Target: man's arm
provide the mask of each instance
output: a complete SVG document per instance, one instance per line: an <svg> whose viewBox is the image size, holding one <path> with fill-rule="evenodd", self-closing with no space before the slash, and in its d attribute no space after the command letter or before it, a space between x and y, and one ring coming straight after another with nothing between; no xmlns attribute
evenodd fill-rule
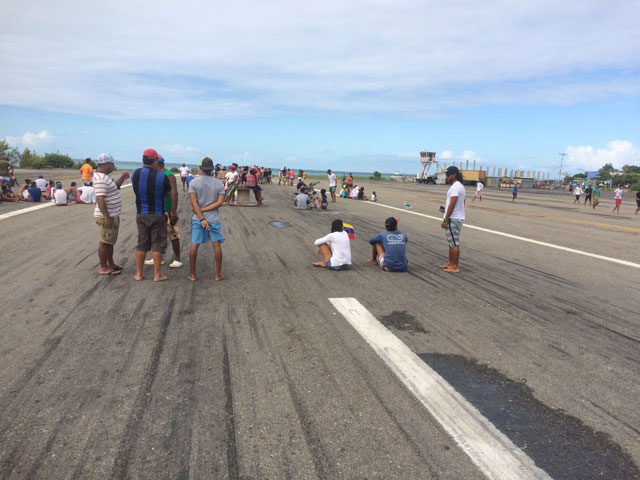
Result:
<svg viewBox="0 0 640 480"><path fill-rule="evenodd" d="M130 173L128 172L124 172L115 182L119 190L120 188L124 182L124 181L130 177Z"/></svg>
<svg viewBox="0 0 640 480"><path fill-rule="evenodd" d="M442 223L442 228L446 228L448 226L450 219L450 217L454 209L456 204L457 204L458 198L457 196L453 196L451 197L450 198L450 202L447 211L445 212L445 216Z"/></svg>
<svg viewBox="0 0 640 480"><path fill-rule="evenodd" d="M101 195L96 197L96 201L99 209L104 217L104 226L107 228L112 228L112 220L108 212L106 203L105 196Z"/></svg>
<svg viewBox="0 0 640 480"><path fill-rule="evenodd" d="M204 207L200 209L202 212L214 210L218 208L224 204L225 198L226 198L224 194L219 194L218 199L217 201Z"/></svg>
<svg viewBox="0 0 640 480"><path fill-rule="evenodd" d="M171 222L174 226L178 220L177 210L178 202L178 197L177 182L175 176L171 175L169 178L169 180L171 187L172 206L171 217Z"/></svg>
<svg viewBox="0 0 640 480"><path fill-rule="evenodd" d="M210 231L210 227L208 223L205 219L201 209L198 203L196 193L190 193L189 195L192 208L193 211L201 222L201 226L206 229Z"/></svg>

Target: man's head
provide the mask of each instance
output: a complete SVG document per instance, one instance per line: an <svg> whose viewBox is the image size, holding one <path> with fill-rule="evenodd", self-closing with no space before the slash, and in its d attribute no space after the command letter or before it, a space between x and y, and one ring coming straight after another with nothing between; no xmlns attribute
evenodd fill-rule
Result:
<svg viewBox="0 0 640 480"><path fill-rule="evenodd" d="M34 188L35 186L36 188L36 184L35 182L31 182L30 187Z"/></svg>
<svg viewBox="0 0 640 480"><path fill-rule="evenodd" d="M186 164L184 163L183 162L182 167L186 167Z"/></svg>
<svg viewBox="0 0 640 480"><path fill-rule="evenodd" d="M44 178L42 174L40 174L38 178L41 179L43 179Z"/></svg>
<svg viewBox="0 0 640 480"><path fill-rule="evenodd" d="M392 217L390 217L385 220L385 227L387 231L393 231L397 230L397 226L398 222L396 218Z"/></svg>
<svg viewBox="0 0 640 480"><path fill-rule="evenodd" d="M25 179L25 184L27 185L29 185L33 182L29 179Z"/></svg>
<svg viewBox="0 0 640 480"><path fill-rule="evenodd" d="M230 169L233 173L234 171L235 173L236 167L235 165L231 165L230 168Z"/></svg>
<svg viewBox="0 0 640 480"><path fill-rule="evenodd" d="M115 167L113 158L109 154L101 153L97 158L98 171L102 173L108 174L112 172Z"/></svg>
<svg viewBox="0 0 640 480"><path fill-rule="evenodd" d="M86 158L85 161L86 164L90 164L91 163L91 159L90 158Z"/></svg>
<svg viewBox="0 0 640 480"><path fill-rule="evenodd" d="M165 161L162 155L158 155L158 165L164 169L165 167Z"/></svg>
<svg viewBox="0 0 640 480"><path fill-rule="evenodd" d="M77 185L75 181L73 182L71 182L70 186L72 187L76 187L76 185Z"/></svg>
<svg viewBox="0 0 640 480"><path fill-rule="evenodd" d="M332 173L331 169L328 169L327 171L327 175L328 173L329 175Z"/></svg>
<svg viewBox="0 0 640 480"><path fill-rule="evenodd" d="M62 189L63 187L61 182L57 182L55 186L56 189Z"/></svg>
<svg viewBox="0 0 640 480"><path fill-rule="evenodd" d="M143 158L142 156L143 164L146 166L152 166L157 165L158 155L157 151L153 149L146 149L143 153Z"/></svg>
<svg viewBox="0 0 640 480"><path fill-rule="evenodd" d="M458 168L454 166L451 166L447 168L445 175L446 179L446 183L451 184L455 182L456 180L462 182L463 178Z"/></svg>
<svg viewBox="0 0 640 480"><path fill-rule="evenodd" d="M203 157L201 160L200 170L206 175L211 176L211 174L214 169L214 164L212 159L208 157Z"/></svg>
<svg viewBox="0 0 640 480"><path fill-rule="evenodd" d="M331 225L331 233L338 232L342 232L344 228L343 225L343 221L339 219L337 219L333 221Z"/></svg>

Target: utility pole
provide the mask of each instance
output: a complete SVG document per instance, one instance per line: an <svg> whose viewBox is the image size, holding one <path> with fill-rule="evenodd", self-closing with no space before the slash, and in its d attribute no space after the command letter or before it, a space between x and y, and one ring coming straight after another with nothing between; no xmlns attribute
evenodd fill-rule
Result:
<svg viewBox="0 0 640 480"><path fill-rule="evenodd" d="M568 154L564 153L559 153L559 154L561 157L561 161L560 168L559 172L560 182L562 182L562 172L564 157Z"/></svg>

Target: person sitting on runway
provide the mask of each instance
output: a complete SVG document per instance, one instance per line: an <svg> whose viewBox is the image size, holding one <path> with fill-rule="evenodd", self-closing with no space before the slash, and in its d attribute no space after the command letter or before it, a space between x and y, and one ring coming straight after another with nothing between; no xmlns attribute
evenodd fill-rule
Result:
<svg viewBox="0 0 640 480"><path fill-rule="evenodd" d="M328 206L328 200L326 194L326 189L321 189L320 194L321 198L320 199L320 209L325 210L327 210Z"/></svg>
<svg viewBox="0 0 640 480"><path fill-rule="evenodd" d="M52 194L52 199L56 206L68 206L68 196L66 192L62 187L62 182L57 182Z"/></svg>
<svg viewBox="0 0 640 480"><path fill-rule="evenodd" d="M2 199L3 201L12 202L18 202L20 198L18 194L17 196L11 189L8 184L3 184L2 187Z"/></svg>
<svg viewBox="0 0 640 480"><path fill-rule="evenodd" d="M96 199L95 190L91 181L88 182L88 183L77 189L78 193L79 194L77 198L76 203L83 204L92 204L96 203Z"/></svg>
<svg viewBox="0 0 640 480"><path fill-rule="evenodd" d="M78 197L77 186L76 182L71 182L70 187L64 190L67 194L68 200L69 202L73 202L75 203Z"/></svg>
<svg viewBox="0 0 640 480"><path fill-rule="evenodd" d="M42 191L37 185L36 182L31 182L30 186L26 190L27 194L26 201L31 202L41 202L42 196L43 196Z"/></svg>
<svg viewBox="0 0 640 480"><path fill-rule="evenodd" d="M27 190L30 186L31 184L31 180L29 179L25 179L25 183L24 184L20 189L19 194L20 200L22 200L26 201L28 197L28 193Z"/></svg>
<svg viewBox="0 0 640 480"><path fill-rule="evenodd" d="M351 258L350 243L348 235L344 230L343 224L342 220L337 219L332 222L331 229L331 233L321 238L317 239L314 243L318 248L317 253L323 257L321 261L312 263L315 266L325 268L332 270L342 270L351 264Z"/></svg>
<svg viewBox="0 0 640 480"><path fill-rule="evenodd" d="M404 232L397 230L398 221L394 218L390 217L385 220L386 231L379 233L369 240L372 247L372 257L367 259L367 263L378 264L384 270L388 272L403 272L407 270L408 264L406 253L407 236Z"/></svg>

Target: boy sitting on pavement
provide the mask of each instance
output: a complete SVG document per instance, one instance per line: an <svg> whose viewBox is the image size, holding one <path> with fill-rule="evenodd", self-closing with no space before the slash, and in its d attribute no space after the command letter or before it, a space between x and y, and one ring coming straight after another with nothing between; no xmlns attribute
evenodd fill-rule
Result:
<svg viewBox="0 0 640 480"><path fill-rule="evenodd" d="M337 219L332 222L331 229L331 233L313 242L318 248L317 253L323 257L321 261L312 263L314 266L326 268L333 270L342 270L351 264L351 258L350 241L347 232L345 232L342 220Z"/></svg>
<svg viewBox="0 0 640 480"><path fill-rule="evenodd" d="M407 270L408 262L406 255L407 236L404 232L397 230L397 220L392 217L388 217L385 222L386 231L379 233L369 240L373 247L372 252L372 257L367 259L367 263L378 264L384 270L390 272L403 272Z"/></svg>

